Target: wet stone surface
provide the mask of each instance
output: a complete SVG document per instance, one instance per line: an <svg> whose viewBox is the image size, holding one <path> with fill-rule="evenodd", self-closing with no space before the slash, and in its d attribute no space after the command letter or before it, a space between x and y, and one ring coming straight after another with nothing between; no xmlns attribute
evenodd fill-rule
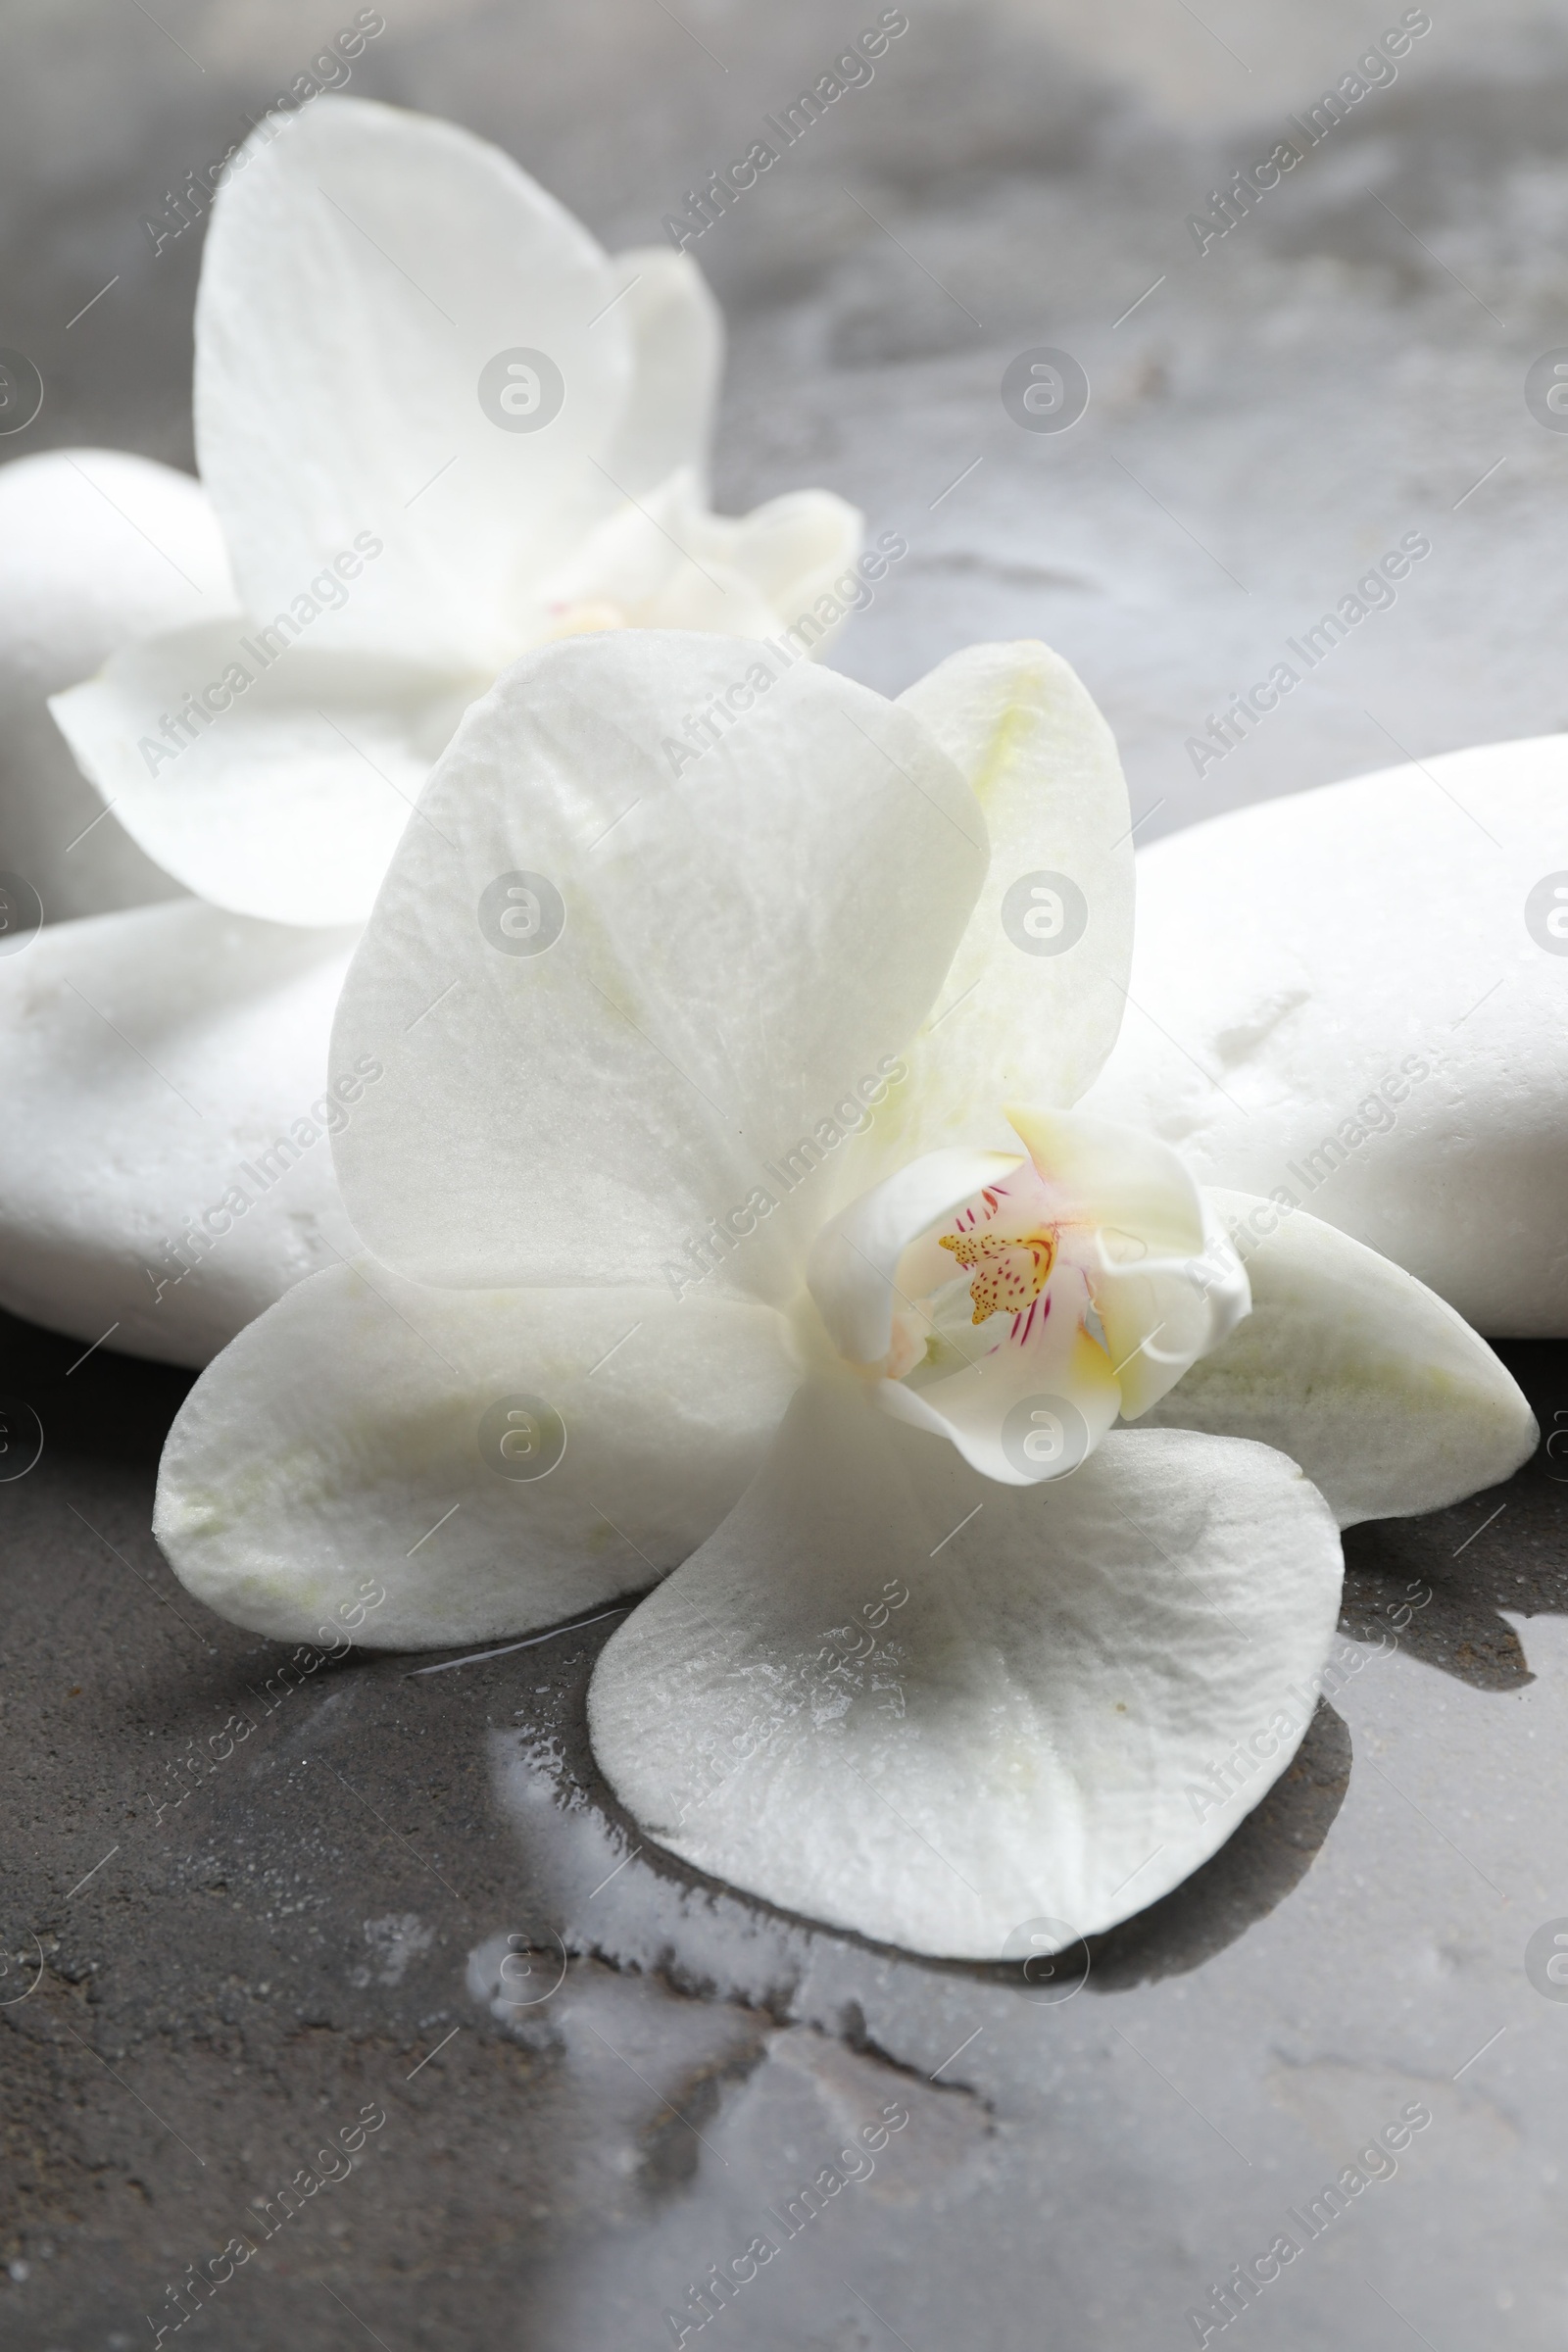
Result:
<svg viewBox="0 0 1568 2352"><path fill-rule="evenodd" d="M584 1742L584 1690L609 1622L468 1664L354 1652L311 1662L218 1623L177 1588L146 1533L158 1446L182 1380L116 1356L5 1323L6 1391L31 1403L46 1436L36 1467L4 1489L11 1775L1 2047L7 2080L6 2341L20 2352L138 2344L189 2306L172 2288L233 2240L257 2247L190 2325L223 2347L340 2346L364 2325L389 2345L661 2346L715 2264L724 2326L755 2346L870 2347L891 2329L921 2352L973 2335L1010 2351L1060 2339L1134 2351L1195 2334L1185 2312L1284 2230L1305 2241L1247 2322L1271 2346L1382 2344L1390 2302L1437 2343L1553 2341L1555 2288L1543 2260L1557 2207L1561 2007L1527 1975L1526 1943L1568 1906L1551 1764L1565 1740L1568 1577L1558 1478L1544 1456L1504 1488L1426 1520L1355 1531L1332 1689L1292 1770L1189 1885L1065 1961L1059 1972L915 1961L753 1904L648 1846L603 1787ZM1313 2240L1291 2222L1410 2103L1434 2119ZM1542 1344L1507 1350L1548 1428L1568 1353Z"/></svg>

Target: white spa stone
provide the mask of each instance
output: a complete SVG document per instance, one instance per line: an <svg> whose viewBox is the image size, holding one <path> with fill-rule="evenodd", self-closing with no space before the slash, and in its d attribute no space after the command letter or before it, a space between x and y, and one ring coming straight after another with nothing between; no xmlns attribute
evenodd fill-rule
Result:
<svg viewBox="0 0 1568 2352"><path fill-rule="evenodd" d="M129 837L83 775L47 706L48 697L92 676L111 655L133 640L207 621L233 605L221 536L206 493L191 477L141 458L104 450L71 449L19 459L0 467L0 868L31 886L49 922L179 896L180 888Z"/></svg>
<svg viewBox="0 0 1568 2352"><path fill-rule="evenodd" d="M1198 1179L1268 1196L1276 1191L1403 1266L1491 1337L1568 1334L1568 735L1468 749L1232 812L1157 843L1139 856L1137 934L1126 1019L1116 1049L1082 1107L1153 1131L1177 1147Z"/></svg>
<svg viewBox="0 0 1568 2352"><path fill-rule="evenodd" d="M47 926L18 953L0 958L0 1306L91 1344L199 1367L297 1280L353 1254L357 1247L334 1179L327 1128L355 1116L356 1102L326 1098L329 1028L355 934L286 929L184 900ZM333 1069L362 1102L375 1080Z"/></svg>

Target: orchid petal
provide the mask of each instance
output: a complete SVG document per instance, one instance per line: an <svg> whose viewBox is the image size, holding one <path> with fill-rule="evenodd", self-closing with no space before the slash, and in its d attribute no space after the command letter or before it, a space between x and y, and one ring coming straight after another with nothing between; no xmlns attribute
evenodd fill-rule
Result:
<svg viewBox="0 0 1568 2352"><path fill-rule="evenodd" d="M465 689L387 659L340 651L325 638L297 642L232 618L122 648L96 677L54 698L51 708L77 760L128 834L170 874L210 903L238 913L308 927L363 921L430 766L465 708Z"/></svg>
<svg viewBox="0 0 1568 2352"><path fill-rule="evenodd" d="M999 1105L1015 1099L1045 1105L1069 1105L1084 1092L1111 1050L1121 1018L1132 944L1133 859L1126 789L1110 730L1070 666L1041 643L977 646L949 659L900 698L952 756L981 804L994 848L990 873L925 1033L916 1045L901 1152L925 1151L962 1131L967 1140L1006 1146Z"/></svg>
<svg viewBox="0 0 1568 2352"><path fill-rule="evenodd" d="M590 1733L599 1763L645 1832L700 1869L787 1909L917 1952L999 1961L1043 1935L1046 1949L1114 1925L1185 1879L1235 1827L1208 1775L1248 1740L1259 1761L1251 1801L1282 1773L1311 1715L1338 1610L1343 1561L1331 1513L1292 1463L1264 1446L1178 1432L1113 1434L1074 1477L1029 1490L1000 1487L883 1416L848 1382L801 1392L757 1481L720 1530L610 1639L589 1690Z"/></svg>
<svg viewBox="0 0 1568 2352"><path fill-rule="evenodd" d="M1510 1477L1534 1451L1540 1434L1526 1398L1503 1365L1454 1309L1395 1264L1302 1210L1282 1217L1276 1204L1240 1193L1214 1192L1212 1200L1245 1254L1253 1311L1236 1335L1197 1364L1145 1420L1145 1425L1216 1431L1258 1440L1292 1455L1324 1494L1342 1524L1438 1510Z"/></svg>
<svg viewBox="0 0 1568 2352"><path fill-rule="evenodd" d="M853 564L861 537L861 515L831 494L815 490L790 494L738 518L715 516L701 504L694 470L686 467L641 498L630 499L587 536L566 564L544 582L528 627L536 639L596 627L622 626L698 630L765 640L792 621L781 650L786 661L822 652L848 608L831 590ZM826 594L830 613L816 613L812 602Z"/></svg>
<svg viewBox="0 0 1568 2352"><path fill-rule="evenodd" d="M706 484L708 458L724 354L723 316L693 257L662 246L631 249L612 257L608 268L622 289L615 298L631 342L631 379L624 415L603 461L608 473L629 499L647 495L680 468L691 467L699 484Z"/></svg>
<svg viewBox="0 0 1568 2352"><path fill-rule="evenodd" d="M1088 1273L1091 1291L1120 1393L1122 1418L1139 1421L1208 1352L1225 1341L1250 1310L1250 1298L1246 1272L1221 1224L1210 1221L1200 1253L1181 1258L1119 1259L1114 1253L1123 1237L1096 1235Z"/></svg>
<svg viewBox="0 0 1568 2352"><path fill-rule="evenodd" d="M764 638L777 626L777 616L752 582L708 544L710 517L696 505L694 476L685 469L641 498L627 500L586 536L565 564L541 583L538 599L528 617L529 637L535 641L608 627L629 626L708 630L731 636Z"/></svg>
<svg viewBox="0 0 1568 2352"><path fill-rule="evenodd" d="M852 607L870 600L870 591L854 568L863 541L864 518L859 511L836 495L816 488L782 494L738 518L701 514L691 519L693 555L745 580L774 617L775 625L814 658L822 653Z"/></svg>
<svg viewBox="0 0 1568 2352"><path fill-rule="evenodd" d="M437 1292L408 1283L368 1259L302 1283L236 1339L195 1387L176 1419L163 1458L154 1532L186 1588L221 1615L275 1639L317 1641L337 1619L367 1647L414 1648L521 1635L644 1587L689 1554L723 1518L751 1477L794 1383L769 1310L619 1289L580 1293ZM385 1596L352 1618L368 1584Z"/></svg>
<svg viewBox="0 0 1568 2352"><path fill-rule="evenodd" d="M174 896L175 885L146 858L81 775L46 707L46 698L91 675L118 648L140 636L187 626L232 606L225 555L211 504L191 477L141 458L94 449L72 449L23 459L0 467L0 842L6 866L35 891L48 922Z"/></svg>
<svg viewBox="0 0 1568 2352"><path fill-rule="evenodd" d="M334 1181L327 1134L358 1115L366 1078L327 1058L329 1026L352 942L342 933L289 930L225 914L197 901L180 901L48 926L23 952L0 960L0 1302L10 1311L93 1344L165 1361L201 1366L290 1286L357 1246Z"/></svg>
<svg viewBox="0 0 1568 2352"><path fill-rule="evenodd" d="M1196 1256L1204 1246L1205 1224L1200 1190L1178 1154L1157 1137L1081 1111L1064 1114L1009 1104L1007 1121L1024 1143L1050 1194L1054 1211L1061 1222L1114 1230L1141 1255Z"/></svg>
<svg viewBox="0 0 1568 2352"><path fill-rule="evenodd" d="M373 1107L343 1139L339 1170L357 1226L377 1254L420 1279L458 1285L695 1284L707 1263L727 1290L781 1300L793 1294L808 1238L837 1204L816 1172L903 1077L897 1052L933 999L985 869L984 831L962 780L910 716L824 667L803 662L772 683L754 647L723 639L636 631L580 638L523 658L466 717L400 846L344 991L335 1041L342 1057L372 1051L388 1067ZM759 674L753 709L700 758L686 724Z"/></svg>
<svg viewBox="0 0 1568 2352"><path fill-rule="evenodd" d="M1083 1113L1050 1113L1013 1107L1008 1119L1028 1148L1062 1235L1063 1255L1085 1270L1120 1393L1123 1418L1136 1420L1175 1384L1196 1358L1227 1335L1248 1309L1247 1280L1227 1237L1205 1211L1196 1184L1175 1152L1158 1139Z"/></svg>
<svg viewBox="0 0 1568 2352"><path fill-rule="evenodd" d="M671 630L704 631L738 638L767 639L778 626L778 616L739 567L710 552L706 559L691 550L694 533L656 593L631 615L633 625Z"/></svg>
<svg viewBox="0 0 1568 2352"><path fill-rule="evenodd" d="M386 551L358 583L343 618L342 643L439 668L495 670L520 644L520 613L536 583L617 498L596 459L616 433L630 388L631 337L612 268L592 236L505 155L460 128L370 102L326 94L295 118L270 117L246 144L213 209L197 309L196 429L202 471L225 529L245 609L265 622L364 531L381 537ZM486 370L513 353L532 353L556 372L517 378L541 416L559 388L563 405L538 428L500 419Z"/></svg>

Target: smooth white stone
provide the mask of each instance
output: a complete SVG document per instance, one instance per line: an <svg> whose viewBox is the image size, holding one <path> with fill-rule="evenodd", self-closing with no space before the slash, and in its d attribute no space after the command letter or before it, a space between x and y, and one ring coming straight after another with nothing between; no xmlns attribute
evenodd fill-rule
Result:
<svg viewBox="0 0 1568 2352"><path fill-rule="evenodd" d="M359 1249L335 1184L323 1102L330 1023L356 934L289 929L228 914L192 899L50 925L0 963L0 1304L38 1323L121 1351L199 1367L297 1281ZM211 1216L208 1246L172 1254L193 1221ZM255 1202L241 1215L221 1205L234 1187Z"/></svg>
<svg viewBox="0 0 1568 2352"><path fill-rule="evenodd" d="M132 640L216 617L232 606L223 542L206 494L192 477L138 457L91 448L27 457L0 467L0 869L19 874L39 896L47 922L173 898L181 889L133 843L81 773L47 708L47 697L93 675L114 651Z"/></svg>
<svg viewBox="0 0 1568 2352"><path fill-rule="evenodd" d="M1568 894L1568 735L1469 749L1238 810L1157 843L1141 855L1133 977L1122 1037L1083 1107L1152 1129L1177 1147L1199 1179L1266 1195L1280 1188L1316 1216L1394 1258L1491 1337L1568 1335L1568 935L1558 943L1527 902L1556 874Z"/></svg>

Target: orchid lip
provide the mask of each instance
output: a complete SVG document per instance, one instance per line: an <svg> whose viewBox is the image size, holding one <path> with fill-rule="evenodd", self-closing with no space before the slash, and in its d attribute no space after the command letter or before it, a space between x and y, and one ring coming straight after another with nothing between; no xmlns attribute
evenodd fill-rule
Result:
<svg viewBox="0 0 1568 2352"><path fill-rule="evenodd" d="M1246 1283L1228 1243L1209 1234L1195 1187L1168 1147L1122 1137L1094 1123L1021 1109L1008 1115L1030 1153L1004 1163L951 1151L911 1163L855 1203L819 1237L807 1279L843 1359L880 1375L875 1398L884 1411L951 1441L975 1468L1009 1485L1071 1474L1118 1418L1136 1419L1246 1312Z"/></svg>

